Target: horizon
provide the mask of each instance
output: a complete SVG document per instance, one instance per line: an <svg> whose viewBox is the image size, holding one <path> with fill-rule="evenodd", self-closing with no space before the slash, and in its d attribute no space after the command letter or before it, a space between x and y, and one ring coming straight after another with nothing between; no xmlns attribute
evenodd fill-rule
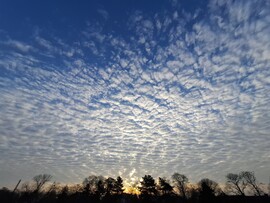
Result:
<svg viewBox="0 0 270 203"><path fill-rule="evenodd" d="M84 181L89 177L95 177L100 178L105 180L109 178L117 179L117 177L110 176L96 175L91 175L83 179L85 180L78 183L63 183L55 181L53 175L48 182L45 183L44 187L42 187L42 191L46 193L48 189L53 185L57 185L55 191L62 191L64 187L68 187L69 193L74 193L78 192L85 187ZM142 195L139 189L142 184L141 184L145 175L134 182L128 182L124 179L122 179L123 183L123 193L125 194L138 195ZM158 179L161 178L166 180L169 184L173 186L173 191L178 195L177 183L173 180L172 176L168 177L153 177L153 178L158 189L159 183ZM27 184L29 188L35 188L34 183L33 178L29 180L25 180L21 179L15 184L18 192L23 192L22 185ZM268 194L270 182L268 183L258 181L254 172L248 172L253 174L255 178L254 183L258 185L261 190L264 194ZM199 182L205 179L208 179L207 177L202 177L199 181L195 182L189 181L189 176L185 184L187 188L191 189L192 188L199 188ZM228 179L224 183L217 182L214 180L209 179L209 180L217 183L219 188L227 195L238 195L231 193L225 188L228 183ZM252 188L248 188L245 195L250 196L254 196L254 192ZM14 189L11 187L2 187L1 189L7 188L11 191ZM29 189L29 191L33 191L33 189ZM43 174L45 175L49 175L51 174ZM186 175L185 173L180 175ZM152 177L149 173L148 175Z"/></svg>
<svg viewBox="0 0 270 203"><path fill-rule="evenodd" d="M154 177L169 177L176 172L189 176L191 182L196 182L205 177L220 183L225 182L225 174L243 171L255 171L258 181L268 184L270 175L270 93L270 2L266 0L257 1L249 0L230 1L216 0L147 0L114 1L96 0L75 2L71 1L34 1L2 0L0 9L0 187L11 186L23 178L30 180L35 174L46 173L51 174L58 182L77 183L90 175L120 176L129 183L136 181L146 174L150 174Z"/></svg>

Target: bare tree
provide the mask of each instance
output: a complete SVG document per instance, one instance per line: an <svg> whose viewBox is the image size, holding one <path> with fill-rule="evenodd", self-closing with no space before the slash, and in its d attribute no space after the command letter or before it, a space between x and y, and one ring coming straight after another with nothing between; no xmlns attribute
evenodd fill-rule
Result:
<svg viewBox="0 0 270 203"><path fill-rule="evenodd" d="M53 182L47 189L46 193L47 191L47 195L48 194L52 192L57 192L55 191L59 188L60 184L60 183Z"/></svg>
<svg viewBox="0 0 270 203"><path fill-rule="evenodd" d="M252 191L253 190L254 191L256 195L260 196L264 195L264 193L257 182L254 172L247 171L243 171L242 173L241 171L241 176L242 176L244 180L246 185L250 187Z"/></svg>
<svg viewBox="0 0 270 203"><path fill-rule="evenodd" d="M21 191L24 192L29 192L33 190L32 184L28 181L26 182L24 182L21 186Z"/></svg>
<svg viewBox="0 0 270 203"><path fill-rule="evenodd" d="M243 179L243 178L242 174L236 174L230 173L226 175L226 185L225 189L230 193L234 193L233 194L245 196L245 194L244 190L245 190L247 185Z"/></svg>
<svg viewBox="0 0 270 203"><path fill-rule="evenodd" d="M41 174L39 175L38 175L34 177L33 178L35 188L34 191L36 192L40 192L40 191L44 185L52 179L52 176L48 174Z"/></svg>
<svg viewBox="0 0 270 203"><path fill-rule="evenodd" d="M185 175L177 173L174 173L172 176L173 181L181 196L185 199L187 198L187 184L189 181L187 177Z"/></svg>
<svg viewBox="0 0 270 203"><path fill-rule="evenodd" d="M96 194L101 197L102 196L103 196L105 192L105 187L104 189L105 183L105 178L102 176L98 176L92 175L84 179L83 183L84 191L90 194Z"/></svg>

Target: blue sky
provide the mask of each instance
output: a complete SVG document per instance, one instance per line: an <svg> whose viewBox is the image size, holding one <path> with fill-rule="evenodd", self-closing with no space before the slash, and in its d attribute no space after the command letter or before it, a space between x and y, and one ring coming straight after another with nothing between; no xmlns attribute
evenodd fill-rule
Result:
<svg viewBox="0 0 270 203"><path fill-rule="evenodd" d="M227 173L248 170L255 172L260 181L267 182L269 177L270 159L270 104L270 1L241 0L181 1L132 0L100 1L25 1L0 0L0 7L0 182L1 186L13 185L20 179L26 180L40 173L48 173L54 176L55 180L67 183L78 183L90 175L116 176L120 175L130 183L147 174L170 177L174 172L186 174L193 183L207 177L222 183Z"/></svg>

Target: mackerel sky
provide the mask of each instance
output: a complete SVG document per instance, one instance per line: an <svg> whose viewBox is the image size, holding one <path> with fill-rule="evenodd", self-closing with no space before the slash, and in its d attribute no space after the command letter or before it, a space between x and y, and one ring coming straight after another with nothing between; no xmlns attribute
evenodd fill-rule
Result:
<svg viewBox="0 0 270 203"><path fill-rule="evenodd" d="M148 173L155 177L169 177L175 172L185 174L195 183L205 176L221 183L227 173L245 170L254 171L260 181L267 183L270 175L270 14L270 1L264 0L200 0L167 1L163 0L106 0L73 1L55 0L38 1L0 0L0 186L14 186L19 179L28 180L40 173L53 174L54 180L66 183L80 183L88 175L121 176L129 183Z"/></svg>

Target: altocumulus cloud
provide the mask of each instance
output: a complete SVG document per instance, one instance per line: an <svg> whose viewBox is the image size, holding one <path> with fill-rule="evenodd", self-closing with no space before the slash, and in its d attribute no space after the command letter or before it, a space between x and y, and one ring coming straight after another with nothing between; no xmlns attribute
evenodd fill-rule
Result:
<svg viewBox="0 0 270 203"><path fill-rule="evenodd" d="M0 41L1 68L0 81L0 178L5 182L16 180L22 176L29 177L42 172L50 173L60 180L69 182L80 181L89 174L120 175L133 181L145 174L156 176L169 176L174 172L179 172L189 175L194 182L205 176L222 182L225 173L246 170L255 171L260 179L268 177L270 162L269 146L270 116L270 34L270 5L268 1L220 1L214 0L209 2L205 9L198 9L193 13L180 9L178 3L173 3L171 10L149 16L140 11L133 11L124 27L131 35L125 36L119 33L106 31L102 22L87 22L84 28L77 33L74 42L55 35L46 36L39 30L26 41L14 40L8 33L0 32L4 40ZM97 11L106 21L111 17L105 9Z"/></svg>

